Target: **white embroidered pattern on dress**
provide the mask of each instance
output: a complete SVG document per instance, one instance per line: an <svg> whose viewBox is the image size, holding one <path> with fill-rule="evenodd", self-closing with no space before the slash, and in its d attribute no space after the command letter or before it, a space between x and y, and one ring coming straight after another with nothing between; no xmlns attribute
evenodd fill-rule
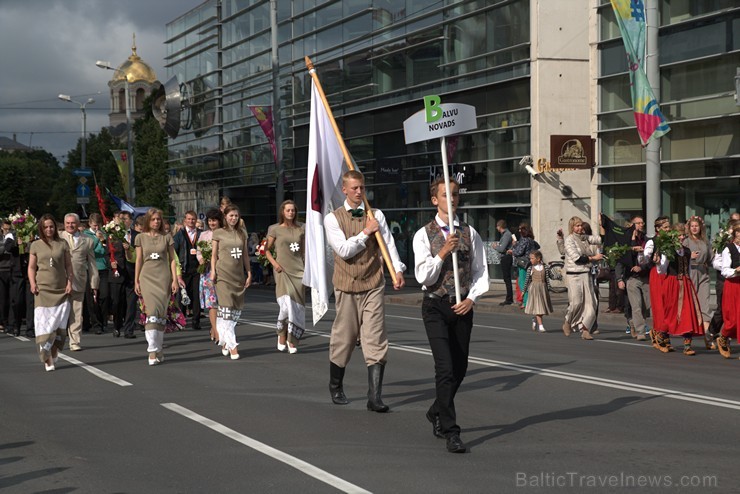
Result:
<svg viewBox="0 0 740 494"><path fill-rule="evenodd" d="M231 256L235 259L240 259L242 255L242 249L236 247L231 249Z"/></svg>

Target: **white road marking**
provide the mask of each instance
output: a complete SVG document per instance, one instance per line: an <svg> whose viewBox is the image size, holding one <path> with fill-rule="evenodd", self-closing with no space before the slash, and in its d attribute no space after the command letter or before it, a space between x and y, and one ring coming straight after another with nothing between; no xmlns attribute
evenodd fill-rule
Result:
<svg viewBox="0 0 740 494"><path fill-rule="evenodd" d="M236 431L196 413L175 403L161 403L162 406L186 418L190 419L254 450L281 462L286 465L329 485L343 492L350 493L366 493L370 492L331 474L302 460L242 434Z"/></svg>
<svg viewBox="0 0 740 494"><path fill-rule="evenodd" d="M719 407L740 410L740 401L726 399L705 395L691 393L628 382L601 378L595 376L551 370L508 362L469 356L469 363L487 367L498 367L522 373L526 373L575 382L610 388L631 391L654 396L709 405ZM425 348L389 343L390 348L416 354L431 356L431 350ZM307 329L305 333L329 338L327 333Z"/></svg>
<svg viewBox="0 0 740 494"><path fill-rule="evenodd" d="M112 375L106 372L96 368L74 358L59 352L59 358L78 366L96 376L104 380L111 382L120 386L132 386L133 384Z"/></svg>

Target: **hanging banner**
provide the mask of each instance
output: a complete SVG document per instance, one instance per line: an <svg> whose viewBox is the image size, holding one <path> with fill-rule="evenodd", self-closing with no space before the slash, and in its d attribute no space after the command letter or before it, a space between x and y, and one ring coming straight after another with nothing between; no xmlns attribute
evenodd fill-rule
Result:
<svg viewBox="0 0 740 494"><path fill-rule="evenodd" d="M271 147L275 163L277 163L277 151L274 130L272 112L272 106L248 106L257 120L265 135Z"/></svg>
<svg viewBox="0 0 740 494"><path fill-rule="evenodd" d="M126 150L110 150L113 156L120 174L124 192L125 191L129 191L129 175L128 154Z"/></svg>

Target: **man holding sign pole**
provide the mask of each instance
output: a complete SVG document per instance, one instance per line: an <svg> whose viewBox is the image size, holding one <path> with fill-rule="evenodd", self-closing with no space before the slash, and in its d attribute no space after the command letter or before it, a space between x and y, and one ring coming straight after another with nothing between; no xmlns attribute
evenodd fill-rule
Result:
<svg viewBox="0 0 740 494"><path fill-rule="evenodd" d="M460 438L460 428L457 424L454 398L466 374L470 339L473 322L473 307L475 300L489 289L488 271L483 243L475 229L459 220L456 215L459 198L459 185L454 181L449 182L449 198L444 179L437 179L432 183L430 191L432 204L438 208L436 217L416 233L413 240L416 279L423 287L422 316L435 363L435 376L436 398L425 416L433 424L433 435L447 440L446 447L449 452L461 453L467 450ZM458 259L457 269L461 302L455 302L455 269L452 262L452 255L456 251ZM448 225L450 221L454 222L455 232L450 234Z"/></svg>

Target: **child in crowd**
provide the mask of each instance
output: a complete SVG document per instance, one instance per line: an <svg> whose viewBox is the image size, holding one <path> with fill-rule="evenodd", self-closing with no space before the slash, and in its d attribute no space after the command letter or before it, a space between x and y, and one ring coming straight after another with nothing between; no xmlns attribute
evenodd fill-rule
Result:
<svg viewBox="0 0 740 494"><path fill-rule="evenodd" d="M532 322L532 331L546 332L543 322L542 317L553 312L551 300L549 294L550 284L549 279L562 279L561 275L552 272L548 265L544 264L542 254L538 249L529 254L530 262L531 263L527 270L524 287L524 292L528 294L528 298L524 313L533 315Z"/></svg>

